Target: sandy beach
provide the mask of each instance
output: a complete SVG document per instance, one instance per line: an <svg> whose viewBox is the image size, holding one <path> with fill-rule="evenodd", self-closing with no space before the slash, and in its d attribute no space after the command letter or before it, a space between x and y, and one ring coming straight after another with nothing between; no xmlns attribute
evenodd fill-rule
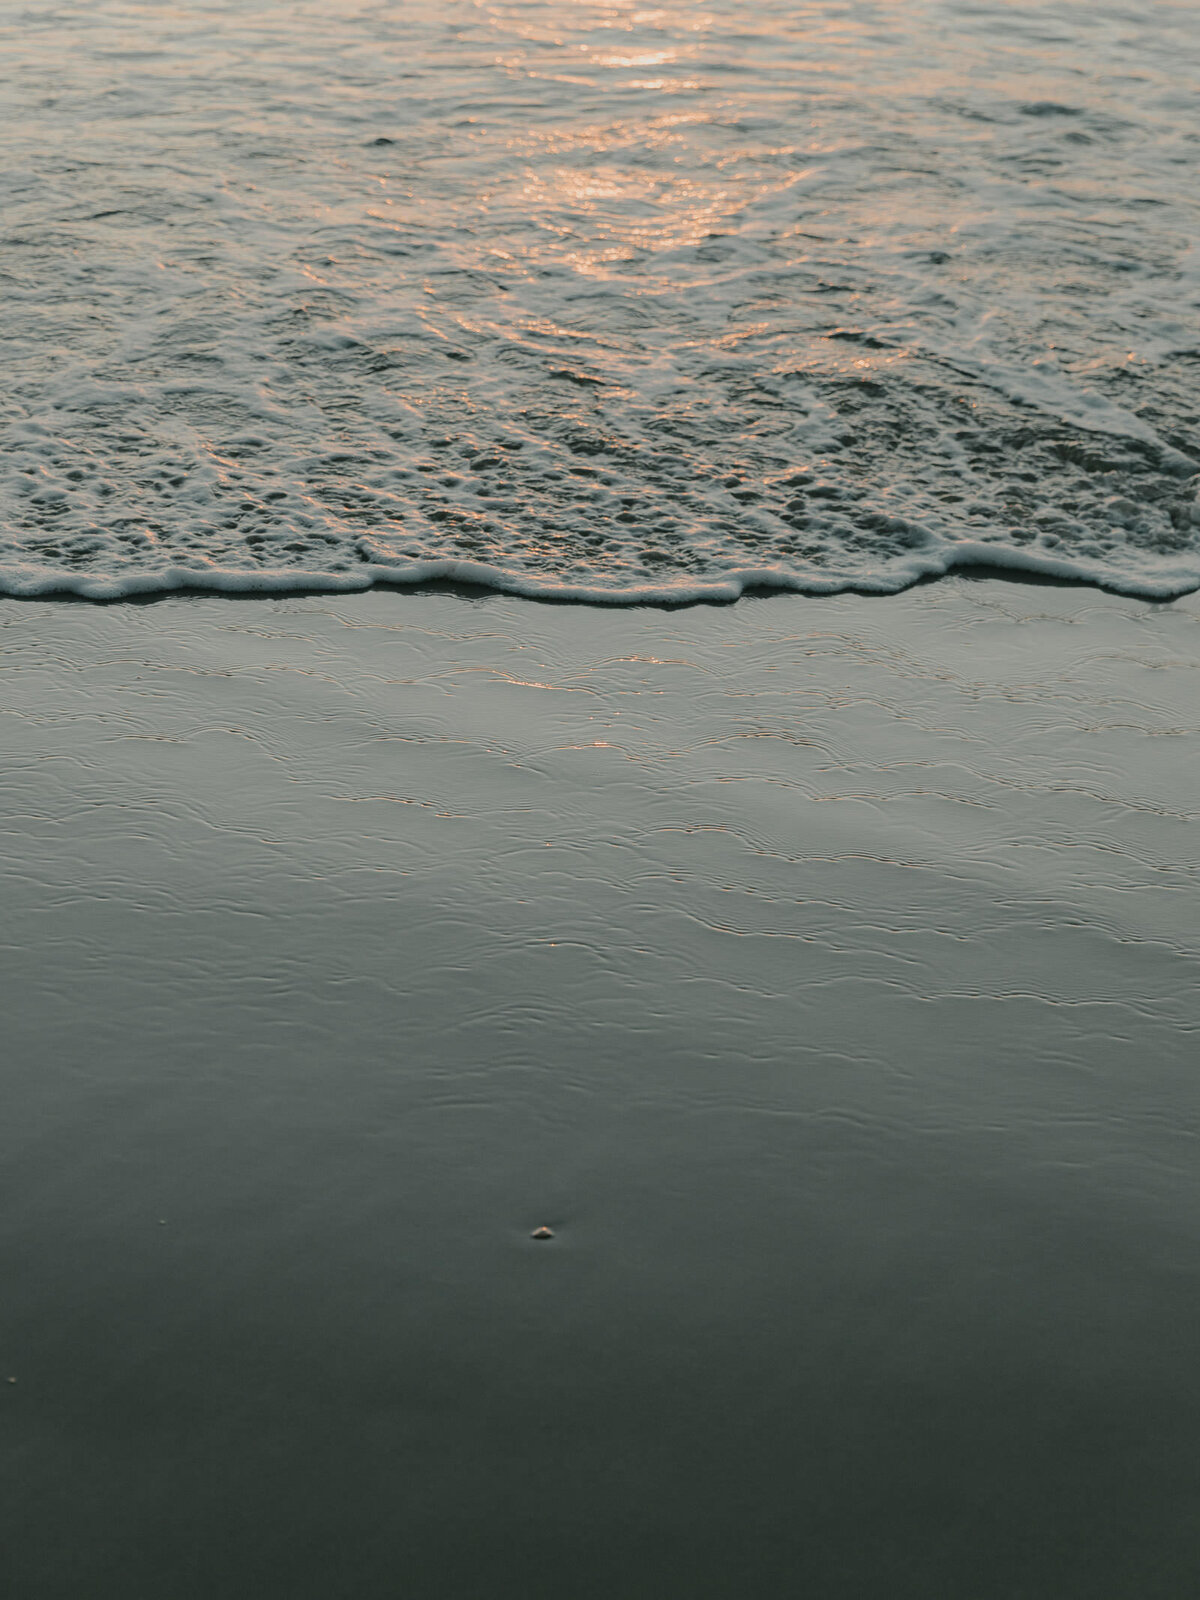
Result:
<svg viewBox="0 0 1200 1600"><path fill-rule="evenodd" d="M722 607L614 610L431 591L256 599L180 595L141 605L0 601L4 1078L0 1338L8 1600L459 1597L666 1600L753 1595L1178 1600L1195 1582L1200 1092L1196 1071L1196 691L1200 676L1200 598L1160 606L1087 589L958 576L890 598L773 596Z"/></svg>

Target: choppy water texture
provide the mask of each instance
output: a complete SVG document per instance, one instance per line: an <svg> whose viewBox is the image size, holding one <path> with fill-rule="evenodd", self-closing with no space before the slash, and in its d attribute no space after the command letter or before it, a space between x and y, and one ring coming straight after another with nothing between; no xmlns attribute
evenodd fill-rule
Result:
<svg viewBox="0 0 1200 1600"><path fill-rule="evenodd" d="M1200 38L1193 5L880 0L875 5L608 0L148 4L95 0L16 12L5 49L0 322L6 353L0 479L0 586L14 594L70 589L94 597L184 585L349 587L450 573L521 591L619 599L734 594L747 584L888 590L965 561L989 559L1163 595L1200 586L1200 259L1194 174L1200 158Z"/></svg>

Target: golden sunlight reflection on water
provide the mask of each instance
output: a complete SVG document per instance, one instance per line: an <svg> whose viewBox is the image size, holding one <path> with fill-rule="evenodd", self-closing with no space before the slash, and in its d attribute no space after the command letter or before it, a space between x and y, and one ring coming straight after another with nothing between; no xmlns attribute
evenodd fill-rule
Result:
<svg viewBox="0 0 1200 1600"><path fill-rule="evenodd" d="M289 571L346 585L443 573L606 596L733 594L745 583L894 588L978 556L1174 592L1200 573L1186 480L1200 459L1188 352L1197 348L1192 59L1175 0L1149 0L1142 15L1074 0L773 0L644 6L629 0L267 0L166 8L133 0L63 0L59 13L26 16L12 85L23 109L3 127L11 225L0 255L11 288L0 321L23 411L2 423L0 583L191 580L282 582Z"/></svg>

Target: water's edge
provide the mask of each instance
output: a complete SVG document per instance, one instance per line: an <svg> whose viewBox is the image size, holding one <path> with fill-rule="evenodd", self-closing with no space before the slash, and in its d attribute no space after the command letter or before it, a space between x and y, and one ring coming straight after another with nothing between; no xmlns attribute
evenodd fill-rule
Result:
<svg viewBox="0 0 1200 1600"><path fill-rule="evenodd" d="M972 540L940 553L938 558L915 559L904 573L810 577L770 567L733 569L719 578L615 587L551 581L481 563L444 559L399 564L367 563L349 572L285 568L264 570L175 568L116 576L46 570L37 572L0 570L0 595L19 600L72 598L103 603L154 598L188 592L268 597L286 594L353 593L380 587L411 589L441 586L511 595L536 601L621 607L726 604L756 593L794 593L812 596L847 594L886 597L954 573L1012 581L1039 581L1094 588L1133 599L1167 601L1200 591L1200 573L1188 571L1119 580L1099 567L1023 550L1004 551Z"/></svg>

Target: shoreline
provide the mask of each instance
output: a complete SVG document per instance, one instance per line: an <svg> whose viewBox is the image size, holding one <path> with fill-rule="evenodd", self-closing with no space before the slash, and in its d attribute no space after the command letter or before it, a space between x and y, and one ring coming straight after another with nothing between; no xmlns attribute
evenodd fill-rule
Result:
<svg viewBox="0 0 1200 1600"><path fill-rule="evenodd" d="M402 578L385 568L357 582L357 574L328 574L320 581L285 570L262 573L230 572L219 578L182 569L166 585L148 576L144 585L121 593L102 592L118 580L100 580L101 592L86 592L75 579L64 587L0 590L0 601L33 602L77 602L98 606L136 605L189 596L234 599L313 598L387 591L418 595L450 594L473 600L492 595L533 601L542 605L671 612L706 606L727 607L737 602L786 595L815 600L845 596L882 601L956 578L971 582L997 582L1071 589L1089 589L1118 598L1166 606L1200 591L1200 574L1174 585L1123 585L1100 577L1064 570L1064 564L1032 558L1027 564L970 558L912 577L895 586L835 580L826 588L807 586L788 577L766 580L756 577L735 588L741 574L734 575L727 593L717 584L704 591L675 596L664 590L611 591L581 587L577 589L524 584L523 580L495 569L495 580L453 575L472 563L448 562L427 563L453 572Z"/></svg>

